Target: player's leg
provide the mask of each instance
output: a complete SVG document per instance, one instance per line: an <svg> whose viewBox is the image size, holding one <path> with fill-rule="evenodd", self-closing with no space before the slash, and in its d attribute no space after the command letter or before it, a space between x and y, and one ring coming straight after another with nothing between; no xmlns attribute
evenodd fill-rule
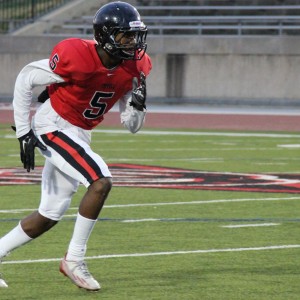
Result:
<svg viewBox="0 0 300 300"><path fill-rule="evenodd" d="M91 275L88 271L84 259L88 240L96 222L99 214L108 195L112 185L111 176L107 166L101 157L92 151L89 145L84 140L86 139L77 137L84 135L84 130L79 134L74 134L74 131L66 130L45 135L42 135L42 139L51 152L51 159L54 159L57 154L64 159L63 171L67 174L83 183L88 188L81 201L72 236L66 256L62 261L60 268L61 272L70 278L78 286L91 290L96 290L100 289L100 285Z"/></svg>
<svg viewBox="0 0 300 300"><path fill-rule="evenodd" d="M38 210L20 222L23 229L31 238L35 238L52 228L62 217L69 206L73 195L77 190L79 182L64 173L46 159L45 165L43 169L41 191L41 202Z"/></svg>
<svg viewBox="0 0 300 300"><path fill-rule="evenodd" d="M72 197L78 186L78 182L63 173L48 161L46 161L43 171L41 189L41 201L39 209L23 219L14 229L0 239L0 258L3 257L13 250L39 236L54 226L61 218L66 210L69 206Z"/></svg>
<svg viewBox="0 0 300 300"><path fill-rule="evenodd" d="M36 238L54 226L62 217L64 213L69 206L72 197L78 186L78 182L70 177L66 175L48 161L46 160L42 175L41 194L41 201L39 210L34 212L20 221L18 225L0 239L0 260L13 250L31 241L32 239Z"/></svg>
<svg viewBox="0 0 300 300"><path fill-rule="evenodd" d="M109 178L99 179L90 185L80 204L79 212L78 212L75 224L72 238L69 245L68 250L60 265L60 272L67 276L78 286L89 290L96 291L101 288L99 283L90 273L84 260L88 240L96 222L102 207L111 187L111 183Z"/></svg>

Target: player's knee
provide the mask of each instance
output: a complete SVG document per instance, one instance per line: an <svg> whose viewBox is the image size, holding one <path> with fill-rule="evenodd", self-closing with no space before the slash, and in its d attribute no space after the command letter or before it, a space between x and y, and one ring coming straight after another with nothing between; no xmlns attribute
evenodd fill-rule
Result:
<svg viewBox="0 0 300 300"><path fill-rule="evenodd" d="M52 228L53 226L57 224L58 221L50 219L41 215L39 212L34 212L34 213L22 220L21 223L23 229L26 234L32 238L35 238L41 235L45 232Z"/></svg>
<svg viewBox="0 0 300 300"><path fill-rule="evenodd" d="M109 193L112 187L112 179L108 177L104 177L104 178L99 179L92 183L92 187L94 192L100 195L105 195L106 197Z"/></svg>
<svg viewBox="0 0 300 300"><path fill-rule="evenodd" d="M49 230L53 227L58 223L58 221L46 218L45 219L43 222L44 231L48 231Z"/></svg>

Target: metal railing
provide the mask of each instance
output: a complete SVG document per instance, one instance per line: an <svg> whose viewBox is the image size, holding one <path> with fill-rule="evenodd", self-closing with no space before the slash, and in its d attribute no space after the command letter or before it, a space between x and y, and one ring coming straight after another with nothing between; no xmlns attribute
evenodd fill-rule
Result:
<svg viewBox="0 0 300 300"><path fill-rule="evenodd" d="M136 6L148 28L149 35L214 35L218 34L223 35L280 35L284 34L291 35L295 35L300 34L300 5L267 5L219 6ZM92 36L92 22L93 16L83 16L75 21L66 22L62 25L60 35ZM47 33L51 35L51 30Z"/></svg>
<svg viewBox="0 0 300 300"><path fill-rule="evenodd" d="M13 31L24 25L34 22L38 18L56 8L70 1L71 0L0 0L0 33L8 33Z"/></svg>
<svg viewBox="0 0 300 300"><path fill-rule="evenodd" d="M176 34L180 35L185 34L211 35L215 34L226 35L283 35L281 34L293 35L300 34L300 5L204 5L170 6L164 5L158 5L154 6L139 6L137 7L149 29L149 34L157 35Z"/></svg>
<svg viewBox="0 0 300 300"><path fill-rule="evenodd" d="M153 36L170 35L300 35L300 5L207 5L203 6L199 5L174 6L164 5L147 5L143 6L136 6L148 28L148 34ZM0 1L0 20L6 20L6 28L7 32L11 32L19 26L30 22L34 22L38 17L52 9L53 9L71 0L27 0L20 1L14 0ZM47 24L47 28L44 33L48 35L85 37L93 35L92 24L93 16L84 15L72 20L61 20L59 26L50 20L45 21ZM14 6L13 13L8 9ZM23 8L19 5L23 2ZM25 10L25 1L27 5Z"/></svg>

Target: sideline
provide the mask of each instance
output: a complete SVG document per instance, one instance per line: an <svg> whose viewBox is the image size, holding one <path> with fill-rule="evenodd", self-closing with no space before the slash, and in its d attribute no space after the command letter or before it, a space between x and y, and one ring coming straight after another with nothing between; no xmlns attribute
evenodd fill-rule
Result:
<svg viewBox="0 0 300 300"><path fill-rule="evenodd" d="M210 114L233 115L260 115L267 116L265 115L278 116L300 116L300 107L290 107L280 106L276 107L266 106L228 105L214 105L192 104L174 104L170 105L166 104L157 104L149 102L147 105L147 109L149 113L157 113L184 114ZM0 102L0 110L12 111L13 109L12 103L4 102ZM119 112L119 108L118 103L112 107L111 112ZM36 103L31 106L31 111L36 111L40 104Z"/></svg>

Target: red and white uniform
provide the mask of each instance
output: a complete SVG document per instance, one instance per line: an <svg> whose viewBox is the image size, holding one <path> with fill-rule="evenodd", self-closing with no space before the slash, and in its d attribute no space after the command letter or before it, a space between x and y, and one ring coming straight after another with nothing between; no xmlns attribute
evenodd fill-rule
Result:
<svg viewBox="0 0 300 300"><path fill-rule="evenodd" d="M21 137L29 132L31 128L41 141L47 146L47 150L41 153L46 159L43 171L42 196L39 212L50 219L59 220L69 205L73 194L80 182L87 187L94 181L102 177L111 177L111 173L103 159L90 148L91 130L103 121L105 115L119 100L121 122L127 129L133 133L137 132L143 125L145 113L137 110L130 105L133 78L139 78L142 71L147 77L151 69L151 60L147 54L139 61L125 60L118 66L113 69L108 69L103 66L96 50L96 43L92 41L72 38L62 41L55 46L49 59L40 60L29 64L22 69L17 78L15 86L13 103L15 124L17 129L17 137ZM30 120L30 108L32 100L32 90L38 86L47 86L50 99L41 105L32 120Z"/></svg>
<svg viewBox="0 0 300 300"><path fill-rule="evenodd" d="M110 70L106 69L102 64L95 49L95 42L87 40L71 39L59 43L52 51L50 62L50 67L54 73L60 75L64 80L65 84L52 84L49 89L49 92L52 106L59 115L74 125L86 129L92 129L103 120L103 115L109 111L117 101L121 98L128 92L132 90L132 79L135 77L139 78L141 70L146 76L150 73L151 63L149 58L146 54L141 61L125 61L117 68Z"/></svg>
<svg viewBox="0 0 300 300"><path fill-rule="evenodd" d="M119 99L120 110L122 123L131 131L135 132L137 128L129 127L127 125L134 122L127 122L130 116L134 119L139 118L139 121L144 118L144 113L134 110L127 105L131 98L132 80L135 77L139 78L141 70L147 76L151 69L151 60L146 53L141 61L124 60L122 64L115 68L110 70L105 68L102 64L95 47L96 45L94 41L73 38L62 41L55 46L49 60L43 60L31 63L24 68L20 73L16 81L14 96L14 112L18 138L30 131L29 111L32 99L32 89L37 86L49 85L49 92L52 106L57 114L72 124L81 128L89 130L95 127L103 120L104 116Z"/></svg>

